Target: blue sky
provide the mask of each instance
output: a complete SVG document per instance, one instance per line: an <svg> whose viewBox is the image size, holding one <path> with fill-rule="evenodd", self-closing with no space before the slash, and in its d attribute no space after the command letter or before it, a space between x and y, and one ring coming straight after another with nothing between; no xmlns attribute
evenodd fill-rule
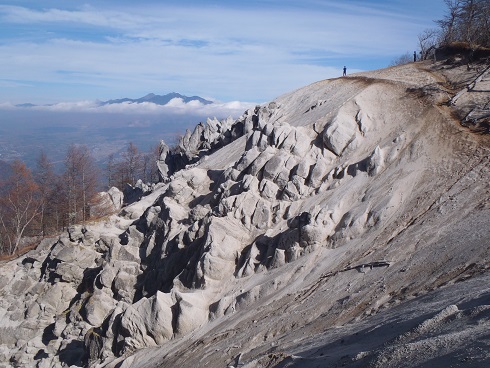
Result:
<svg viewBox="0 0 490 368"><path fill-rule="evenodd" d="M4 0L0 5L0 103L47 103L128 97L137 98L151 92L161 94L174 91L188 95L198 95L223 101L265 102L292 90L316 81L339 76L344 65L352 72L385 68L394 58L417 49L417 35L427 28L435 28L434 20L441 19L445 11L444 0L367 0L363 1L331 0L194 1L190 0L168 1L142 0L137 2L126 0L110 1Z"/></svg>

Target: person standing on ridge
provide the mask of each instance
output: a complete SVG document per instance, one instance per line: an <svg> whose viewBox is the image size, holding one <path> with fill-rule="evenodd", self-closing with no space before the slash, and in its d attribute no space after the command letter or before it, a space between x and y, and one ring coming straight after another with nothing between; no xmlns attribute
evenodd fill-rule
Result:
<svg viewBox="0 0 490 368"><path fill-rule="evenodd" d="M346 76L346 70L347 70L345 65L343 68L343 76Z"/></svg>
<svg viewBox="0 0 490 368"><path fill-rule="evenodd" d="M417 55L415 50L413 54L413 58L414 60L412 61L416 62L417 60Z"/></svg>

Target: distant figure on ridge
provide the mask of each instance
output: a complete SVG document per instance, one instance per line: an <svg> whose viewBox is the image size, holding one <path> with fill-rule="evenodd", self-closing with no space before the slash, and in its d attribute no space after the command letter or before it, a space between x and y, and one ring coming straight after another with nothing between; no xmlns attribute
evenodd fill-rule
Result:
<svg viewBox="0 0 490 368"><path fill-rule="evenodd" d="M412 61L416 62L417 60L417 55L415 50L413 54L413 58L414 60Z"/></svg>
<svg viewBox="0 0 490 368"><path fill-rule="evenodd" d="M347 70L345 65L343 68L343 76L346 76L346 70Z"/></svg>

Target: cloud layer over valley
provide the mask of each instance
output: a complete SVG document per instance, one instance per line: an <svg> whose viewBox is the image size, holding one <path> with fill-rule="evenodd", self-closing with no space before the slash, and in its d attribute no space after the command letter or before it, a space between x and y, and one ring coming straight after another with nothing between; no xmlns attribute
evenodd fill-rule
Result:
<svg viewBox="0 0 490 368"><path fill-rule="evenodd" d="M151 102L144 102L138 103L130 102L126 102L111 104L101 104L100 101L90 101L90 100L70 102L63 102L47 105L37 105L29 106L15 105L11 103L4 103L0 104L0 110L7 110L16 111L22 110L56 112L103 113L121 113L150 115L167 114L173 114L197 116L219 117L221 118L230 116L237 117L249 108L254 106L257 103L236 101L226 102L214 102L210 104L204 104L195 100L185 102L180 98L175 98L165 105L161 105Z"/></svg>

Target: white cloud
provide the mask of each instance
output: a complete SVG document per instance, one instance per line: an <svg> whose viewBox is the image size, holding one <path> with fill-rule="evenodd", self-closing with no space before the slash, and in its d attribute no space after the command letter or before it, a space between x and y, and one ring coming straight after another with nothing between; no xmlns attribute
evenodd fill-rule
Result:
<svg viewBox="0 0 490 368"><path fill-rule="evenodd" d="M20 24L29 29L45 29L47 37L41 40L33 36L24 38L16 37L0 44L0 72L18 83L31 84L30 91L37 91L38 95L57 94L54 98L69 94L70 100L88 98L114 98L118 95L141 95L151 92L162 93L177 91L186 94L212 95L222 100L269 100L283 93L318 80L338 76L346 59L363 61L368 58L386 58L386 65L397 55L413 48L419 31L419 19L367 6L337 1L307 1L296 8L285 6L248 7L244 4L224 7L203 4L191 7L160 5L119 6L117 10L104 8L102 4L95 7L88 6L75 10L57 9L35 10L25 7L0 5L0 20L5 25ZM0 102L12 95L8 88L0 92ZM94 95L95 91L103 91L105 95Z"/></svg>
<svg viewBox="0 0 490 368"><path fill-rule="evenodd" d="M76 102L62 102L51 105L41 106L37 106L29 107L29 109L42 111L63 112L86 112L95 111L97 108L97 103L93 101L80 101Z"/></svg>
<svg viewBox="0 0 490 368"><path fill-rule="evenodd" d="M14 110L18 108L13 104L9 102L4 102L6 103L0 103L0 110Z"/></svg>
<svg viewBox="0 0 490 368"><path fill-rule="evenodd" d="M47 23L53 22L60 23L73 23L122 29L133 29L139 25L143 25L147 23L149 18L136 16L130 13L114 11L105 11L101 12L94 8L86 5L83 9L74 11L70 10L54 9L34 10L19 6L0 5L0 12L4 21L23 24L36 23L42 22Z"/></svg>
<svg viewBox="0 0 490 368"><path fill-rule="evenodd" d="M175 98L165 105L160 105L150 102L136 103L128 102L103 105L99 102L93 101L62 102L50 105L27 107L18 107L10 103L4 103L0 104L0 110L24 110L35 111L91 113L137 114L143 116L148 115L171 114L203 116L216 117L214 116L224 117L231 116L236 118L242 114L248 109L257 105L256 103L235 101L223 103L224 102L215 102L211 104L203 104L196 100L186 103L180 98Z"/></svg>

